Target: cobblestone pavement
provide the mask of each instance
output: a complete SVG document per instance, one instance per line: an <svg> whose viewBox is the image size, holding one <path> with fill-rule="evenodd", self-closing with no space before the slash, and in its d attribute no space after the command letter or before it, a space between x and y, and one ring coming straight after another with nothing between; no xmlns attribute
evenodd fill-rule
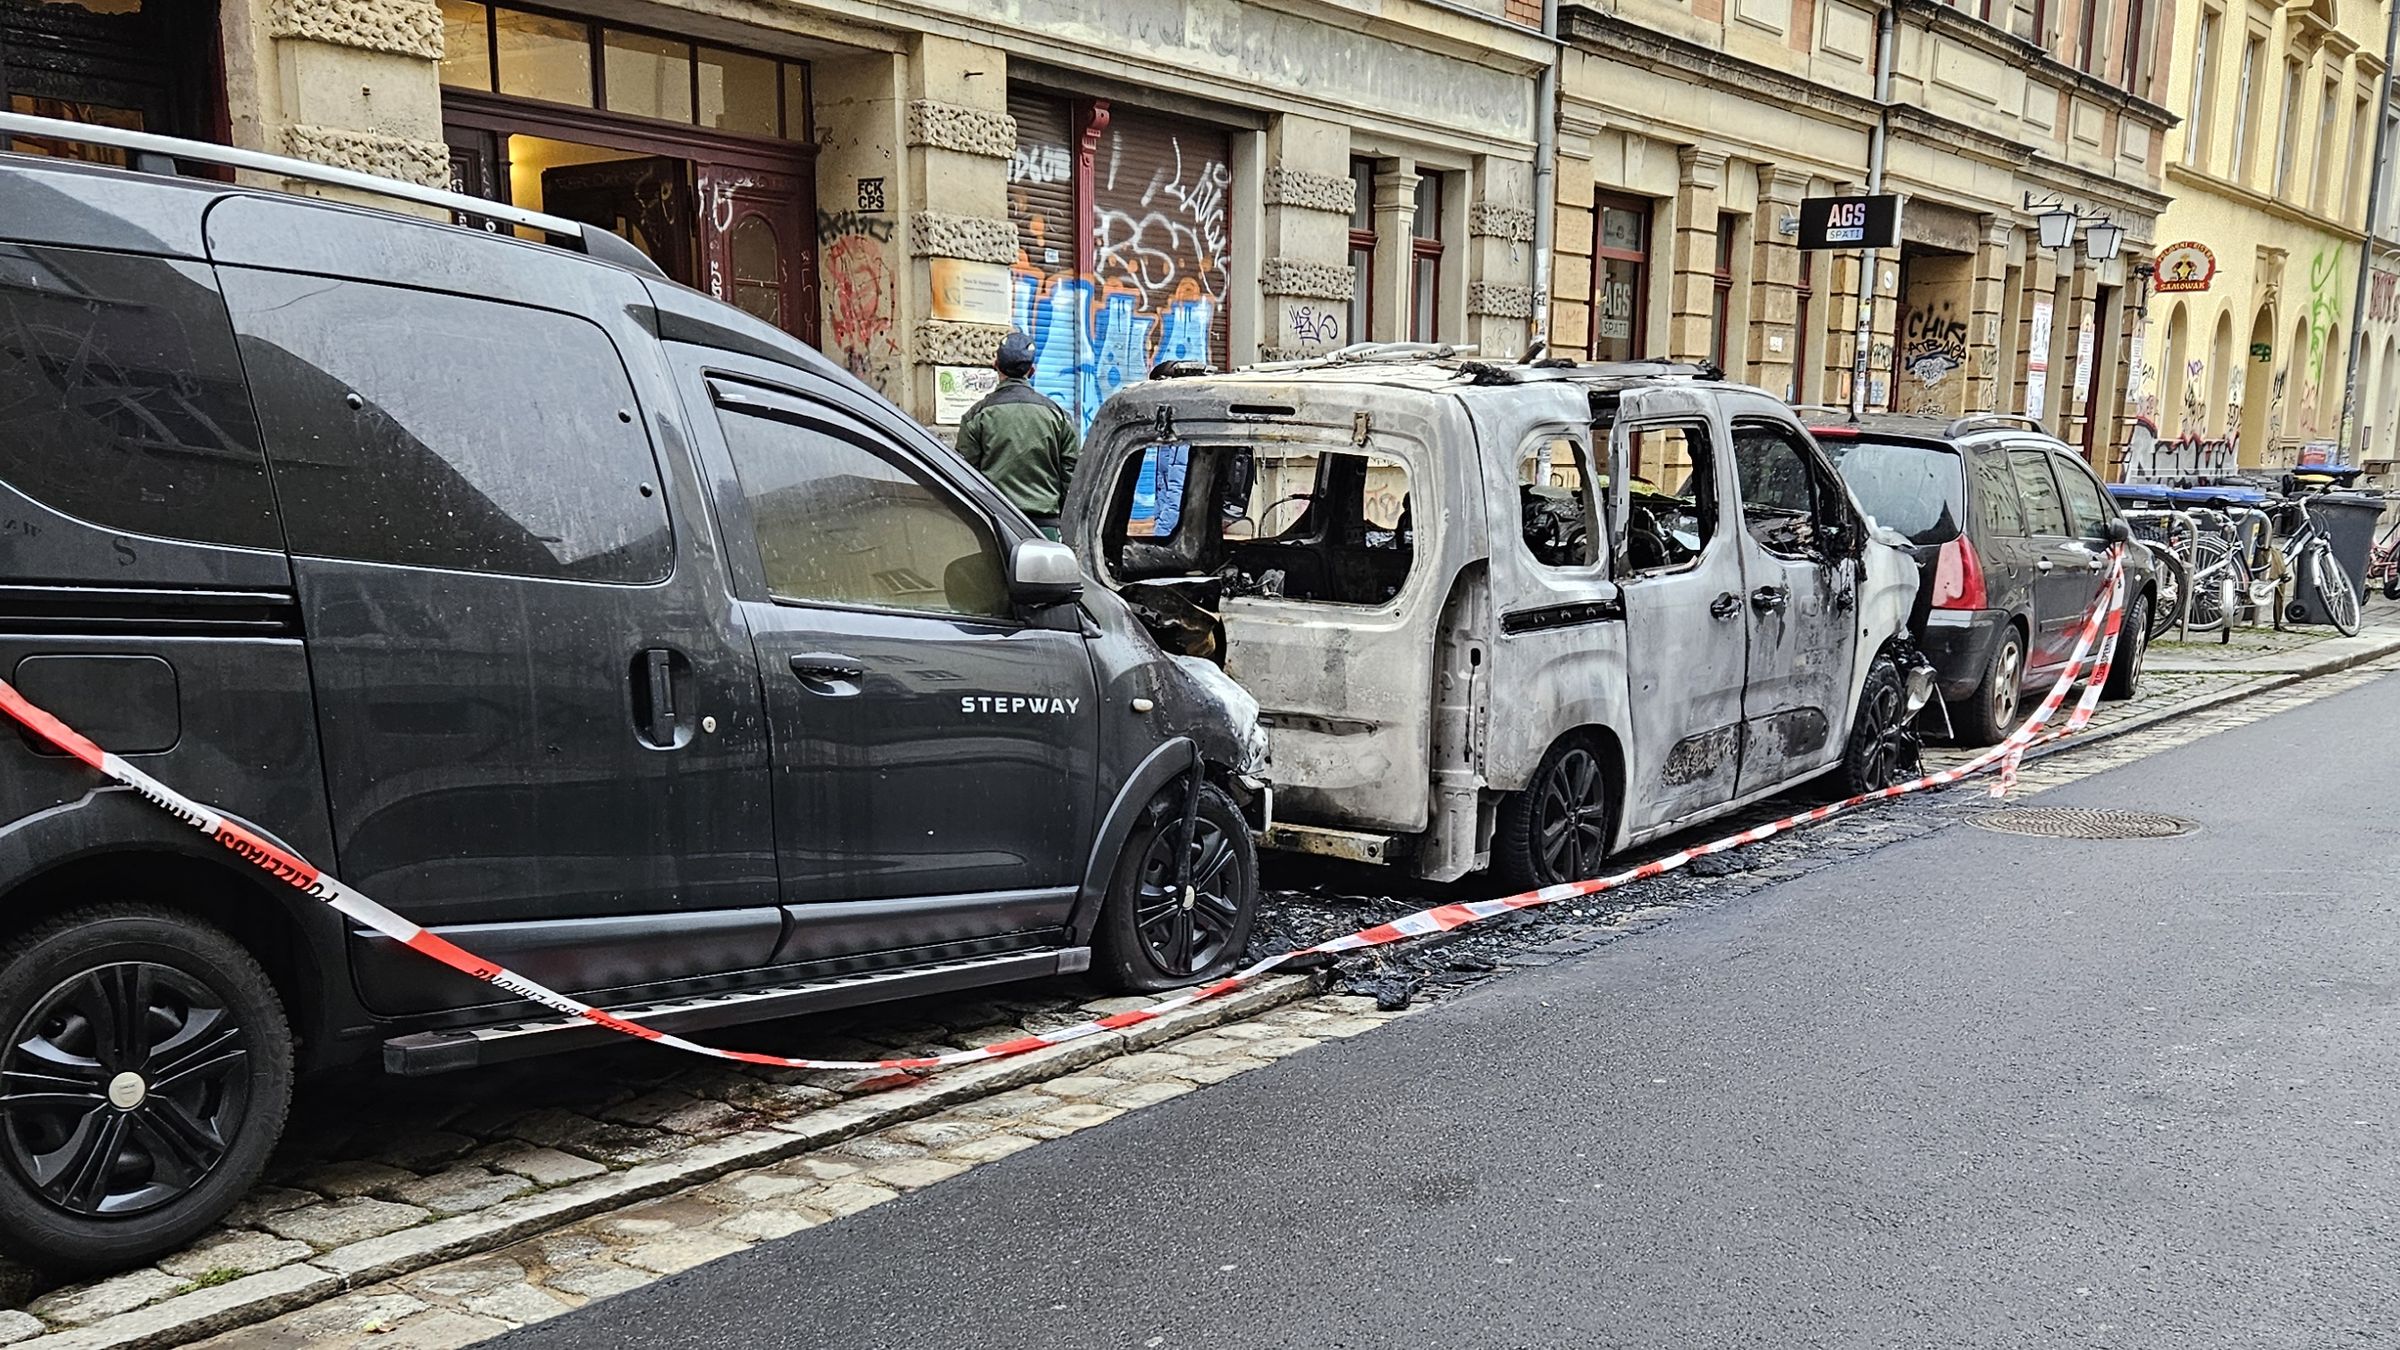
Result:
<svg viewBox="0 0 2400 1350"><path fill-rule="evenodd" d="M222 1331L210 1346L457 1346L848 1212L1336 1037L1362 1033L1417 999L1512 968L1552 963L1671 919L1953 824L1991 803L1970 788L1908 799L1720 857L1627 890L1347 961L1330 976L1352 993L1313 996L1297 977L1197 1011L1201 1018L930 1078L799 1073L697 1063L637 1046L418 1081L354 1075L311 1085L267 1183L214 1234L154 1266L93 1284L45 1291L29 1272L0 1267L0 1345L62 1350L177 1344ZM744 1043L818 1055L937 1053L1065 1024L1133 1001L1097 999L1073 981L1010 989L1008 998L926 1000L756 1030ZM2259 682L2244 672L2194 672L2158 679L2138 702L2108 706L2111 725L2139 727L2028 763L2020 784L2030 794L2399 670L2397 656L2141 727L2139 721ZM1261 947L1345 932L1421 906L1428 894L1320 883L1278 895L1262 926ZM1782 800L1658 847L1662 851L1791 810Z"/></svg>

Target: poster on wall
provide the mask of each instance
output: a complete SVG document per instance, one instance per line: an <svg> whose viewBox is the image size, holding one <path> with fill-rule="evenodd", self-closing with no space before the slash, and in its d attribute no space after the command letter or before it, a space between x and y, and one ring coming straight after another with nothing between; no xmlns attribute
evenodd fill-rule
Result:
<svg viewBox="0 0 2400 1350"><path fill-rule="evenodd" d="M2024 413L2037 421L2044 419L2046 412L2048 361L2052 332L2053 302L2050 297L2036 297L2032 303Z"/></svg>
<svg viewBox="0 0 2400 1350"><path fill-rule="evenodd" d="M936 257L930 263L932 315L936 320L1006 327L1012 323L1012 274L1006 265Z"/></svg>
<svg viewBox="0 0 2400 1350"><path fill-rule="evenodd" d="M2091 391L2095 335L2093 318L2087 314L2078 330L2077 343L2077 355L2073 387L2073 397L2079 403L2087 402Z"/></svg>
<svg viewBox="0 0 2400 1350"><path fill-rule="evenodd" d="M935 371L935 422L939 425L957 425L977 402L997 388L999 377L997 371L988 367L938 366Z"/></svg>

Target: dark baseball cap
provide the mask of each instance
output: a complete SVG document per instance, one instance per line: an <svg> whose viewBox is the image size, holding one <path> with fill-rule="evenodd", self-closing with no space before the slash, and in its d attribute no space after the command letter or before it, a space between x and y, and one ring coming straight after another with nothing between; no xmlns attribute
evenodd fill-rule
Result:
<svg viewBox="0 0 2400 1350"><path fill-rule="evenodd" d="M1036 362L1036 350L1032 338L1025 333L1012 331L1001 340L994 362L995 368L1003 372L1018 370L1030 370Z"/></svg>

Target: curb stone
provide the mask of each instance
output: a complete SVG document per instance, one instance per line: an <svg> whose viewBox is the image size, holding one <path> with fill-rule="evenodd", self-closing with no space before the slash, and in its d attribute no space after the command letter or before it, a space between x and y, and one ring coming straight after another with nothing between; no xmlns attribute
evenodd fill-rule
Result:
<svg viewBox="0 0 2400 1350"><path fill-rule="evenodd" d="M176 1345L266 1320L335 1294L515 1243L564 1225L810 1151L975 1099L1058 1077L1098 1062L1267 1011L1319 991L1320 975L1282 975L1139 1025L1019 1056L927 1076L919 1082L843 1102L809 1116L695 1145L674 1155L498 1204L490 1208L335 1247L305 1262L169 1298L83 1326L8 1342L25 1350L145 1350ZM21 1328L0 1312L0 1338Z"/></svg>
<svg viewBox="0 0 2400 1350"><path fill-rule="evenodd" d="M2152 727L2158 724L2359 667L2400 653L2400 638L2392 640L2320 660L2293 671L2281 672L2097 727L2089 727L2073 736L2028 751L2024 758L2029 761L2071 751Z"/></svg>

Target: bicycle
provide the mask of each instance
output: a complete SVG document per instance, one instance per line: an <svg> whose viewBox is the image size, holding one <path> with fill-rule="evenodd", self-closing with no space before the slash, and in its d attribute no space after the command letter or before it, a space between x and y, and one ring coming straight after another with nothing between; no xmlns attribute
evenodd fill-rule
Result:
<svg viewBox="0 0 2400 1350"><path fill-rule="evenodd" d="M2230 641L2230 629L2244 611L2271 615L2274 628L2305 621L2308 610L2290 589L2303 576L2315 587L2331 623L2346 637L2359 633L2362 619L2358 592L2332 552L2331 542L2303 497L2254 508L2229 506L2220 513L2226 523L2221 531L2196 537L2191 589L2193 630L2222 632L2221 641ZM2278 535L2278 517L2297 518L2298 526Z"/></svg>
<svg viewBox="0 0 2400 1350"><path fill-rule="evenodd" d="M2382 596L2388 600L2400 600L2400 519L2396 519L2393 525L2377 540L2372 549L2365 577L2366 582L2371 588L2380 582Z"/></svg>
<svg viewBox="0 0 2400 1350"><path fill-rule="evenodd" d="M2139 540L2145 544L2151 557L2156 601L2147 637L2155 642L2186 622L2191 590L2190 544L2198 529L2189 512L2166 509L2132 508L2121 511Z"/></svg>

